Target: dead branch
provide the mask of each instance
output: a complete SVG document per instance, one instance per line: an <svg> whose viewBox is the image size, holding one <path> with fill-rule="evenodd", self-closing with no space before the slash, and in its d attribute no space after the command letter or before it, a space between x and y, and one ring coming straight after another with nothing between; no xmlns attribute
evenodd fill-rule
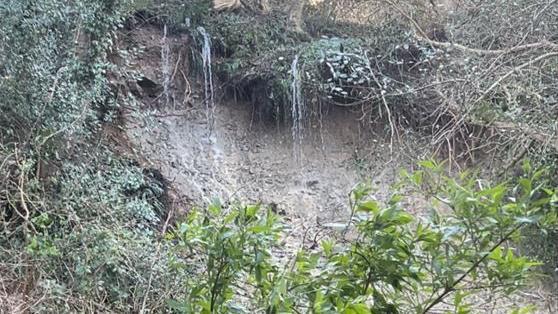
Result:
<svg viewBox="0 0 558 314"><path fill-rule="evenodd" d="M475 104L482 100L503 81L512 75L516 72L524 68L532 65L538 62L551 57L558 56L558 52L551 52L539 56L539 57L535 58L516 67L515 67L508 72L497 80L474 101Z"/></svg>
<svg viewBox="0 0 558 314"><path fill-rule="evenodd" d="M418 33L414 35L420 40L424 41L433 46L448 49L455 48L463 51L480 55L501 55L519 52L527 50L544 48L558 50L558 44L548 41L544 41L516 46L504 49L497 49L493 50L487 49L481 49L468 47L457 43L441 42L431 39L421 27L415 19L408 14L399 6L391 0L382 0L391 6L406 19L409 21Z"/></svg>

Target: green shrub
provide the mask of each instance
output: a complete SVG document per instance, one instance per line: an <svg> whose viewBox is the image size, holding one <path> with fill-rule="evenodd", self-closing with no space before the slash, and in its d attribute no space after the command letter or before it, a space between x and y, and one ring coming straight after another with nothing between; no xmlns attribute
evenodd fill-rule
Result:
<svg viewBox="0 0 558 314"><path fill-rule="evenodd" d="M330 239L323 242L320 252L300 251L290 263L274 259L269 252L277 243L279 225L276 217L268 213L258 213L259 207L233 207L223 211L220 205L211 207L207 212L197 211L169 237L180 242L174 249L181 255L189 256L194 262L180 265L192 268L192 278L185 291L187 297L172 303L184 313L208 313L260 311L268 313L279 313L307 311L321 313L425 313L443 305L459 313L471 311L471 300L480 287L495 296L510 295L525 285L532 269L540 263L520 254L514 245L525 228L532 226L543 228L556 225L557 190L545 184L542 171L535 172L515 186L504 183L493 185L465 173L455 180L444 176L440 165L429 161L422 163L422 170L404 176L409 186L432 192L432 208L429 217L414 218L401 207L402 195L395 194L387 204L380 204L369 196L371 189L364 184L354 190L351 196L356 235L350 243Z"/></svg>
<svg viewBox="0 0 558 314"><path fill-rule="evenodd" d="M257 205L251 206L233 206L229 208L223 208L221 204L216 203L209 206L207 211L195 211L191 213L186 221L180 224L175 232L169 234L168 239L176 241L177 245L173 248L179 255L190 258L191 261L176 263L175 267L187 268L193 273L186 286L187 298L173 301L171 307L186 313L227 313L239 311L243 306L241 289L251 286L258 288L268 284L268 278L277 271L277 267L271 264L271 250L279 238L280 225L278 221L278 217L269 210L265 211ZM267 295L255 294L253 298L261 300Z"/></svg>

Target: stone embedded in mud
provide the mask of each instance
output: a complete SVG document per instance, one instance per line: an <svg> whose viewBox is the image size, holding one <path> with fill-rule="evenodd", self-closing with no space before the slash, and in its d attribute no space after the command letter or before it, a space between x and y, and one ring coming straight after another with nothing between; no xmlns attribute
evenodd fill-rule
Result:
<svg viewBox="0 0 558 314"><path fill-rule="evenodd" d="M307 187L313 187L317 185L318 185L319 181L317 180L310 180L312 181L307 181L306 183Z"/></svg>

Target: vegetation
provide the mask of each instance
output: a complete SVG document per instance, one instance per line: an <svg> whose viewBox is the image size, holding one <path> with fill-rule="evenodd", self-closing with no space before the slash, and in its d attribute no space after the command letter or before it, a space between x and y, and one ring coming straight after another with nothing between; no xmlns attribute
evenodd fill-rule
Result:
<svg viewBox="0 0 558 314"><path fill-rule="evenodd" d="M108 149L102 131L111 120L118 117L119 104L106 76L112 68L108 58L115 39L115 33L131 9L127 2L109 1L20 1L3 1L0 5L0 32L2 39L0 47L0 196L1 246L0 263L0 312L88 312L137 310L149 299L145 291L150 273L155 279L150 288L162 296L172 283L162 279L174 277L157 251L160 221L167 217L164 204L165 186L158 176ZM160 307L164 300L149 300L150 308Z"/></svg>
<svg viewBox="0 0 558 314"><path fill-rule="evenodd" d="M103 312L260 313L427 313L437 311L464 313L473 312L479 294L510 295L539 278L549 283L557 268L558 202L556 174L556 89L558 50L556 39L558 6L547 0L492 1L480 4L464 0L442 13L424 1L327 1L314 5L285 7L273 1L267 16L244 8L234 12L210 13L210 1L56 0L8 0L0 2L0 261L0 312L90 313ZM282 252L285 222L266 205L216 204L200 207L179 218L170 214L169 183L155 170L144 167L139 156L121 153L109 139L111 130L119 130L123 107L136 107L110 78L121 69L111 61L123 56L115 49L120 30L141 16L148 23L168 24L172 32L187 33L196 40L196 26L205 26L213 36L219 76L237 96L262 104L264 111L277 120L288 115L292 59L299 55L306 99L317 108L336 106L362 110L370 121L385 122L395 141L401 128L413 127L429 133L451 163L473 161L478 150L511 155L494 178L467 173L447 175L444 164L422 161L420 171L402 174L403 182L393 188L393 198L385 204L374 200L371 187L363 184L350 193L352 218L312 249ZM417 193L430 199L430 216L410 216L403 200ZM379 5L376 16L365 21L357 12L369 12ZM531 157L534 165L517 166L524 157ZM509 310L524 314L530 307Z"/></svg>
<svg viewBox="0 0 558 314"><path fill-rule="evenodd" d="M512 155L522 155L541 144L547 156L558 148L553 134L556 127L553 117L555 108L554 83L557 45L551 34L556 32L556 7L543 0L525 0L509 5L496 1L480 4L470 1L445 1L433 6L438 1L346 1L335 4L325 0L321 5L308 6L307 37L291 32L286 14L281 14L281 6L277 4L278 15L263 19L241 12L210 18L211 31L230 51L224 54L225 82L232 81L239 90L261 90L260 85L271 87L289 86L280 82L289 78L290 64L297 53L305 57L302 64L305 97L326 104L313 109L336 105L362 110L372 122L380 119L389 124L395 136L399 128L418 128L434 135L437 144L452 157L473 160L477 142L487 143L482 135L488 131L497 133L491 146L504 148L495 153L508 152ZM243 29L243 25L259 25L239 42L237 29ZM267 96L252 100L258 103L276 94L277 88L267 88ZM505 140L511 132L519 136L519 141L509 142ZM509 164L516 164L517 160L510 156ZM342 63L332 62L332 58L342 59ZM283 89L281 95L290 93L289 89ZM326 98L323 91L334 93ZM522 17L513 20L510 16Z"/></svg>
<svg viewBox="0 0 558 314"><path fill-rule="evenodd" d="M388 204L381 204L369 197L370 187L363 184L351 193L356 231L349 242L341 238L331 238L320 242L321 249L315 252L300 251L288 262L272 259L272 248L278 245L280 227L277 216L256 206L234 207L223 212L220 204L211 205L207 212L194 212L169 238L179 240L175 249L196 261L180 265L192 269L191 265L201 265L200 269L194 269L186 299L173 303L175 308L187 313L220 313L256 311L270 313L312 312L320 313L425 313L434 309L463 313L471 311L473 305L469 298L478 289L484 289L493 294L503 291L509 293L521 287L537 262L518 253L511 241L519 239L524 228L531 225L543 228L556 223L557 194L555 190L544 188L543 171L533 172L525 165L526 172L519 185L502 184L492 185L464 173L458 180L444 177L441 166L429 161L422 164L423 169L412 174L404 174L407 183L420 191L429 190L433 201L429 217L413 218L401 205L402 195L395 193Z"/></svg>

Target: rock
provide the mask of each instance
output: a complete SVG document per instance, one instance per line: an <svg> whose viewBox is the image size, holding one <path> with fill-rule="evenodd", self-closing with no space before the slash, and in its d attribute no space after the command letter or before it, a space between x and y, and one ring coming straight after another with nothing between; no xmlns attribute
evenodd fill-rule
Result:
<svg viewBox="0 0 558 314"><path fill-rule="evenodd" d="M312 181L307 181L306 184L306 186L311 188L312 187L316 187L314 186L318 185L319 181L317 180L310 180Z"/></svg>

